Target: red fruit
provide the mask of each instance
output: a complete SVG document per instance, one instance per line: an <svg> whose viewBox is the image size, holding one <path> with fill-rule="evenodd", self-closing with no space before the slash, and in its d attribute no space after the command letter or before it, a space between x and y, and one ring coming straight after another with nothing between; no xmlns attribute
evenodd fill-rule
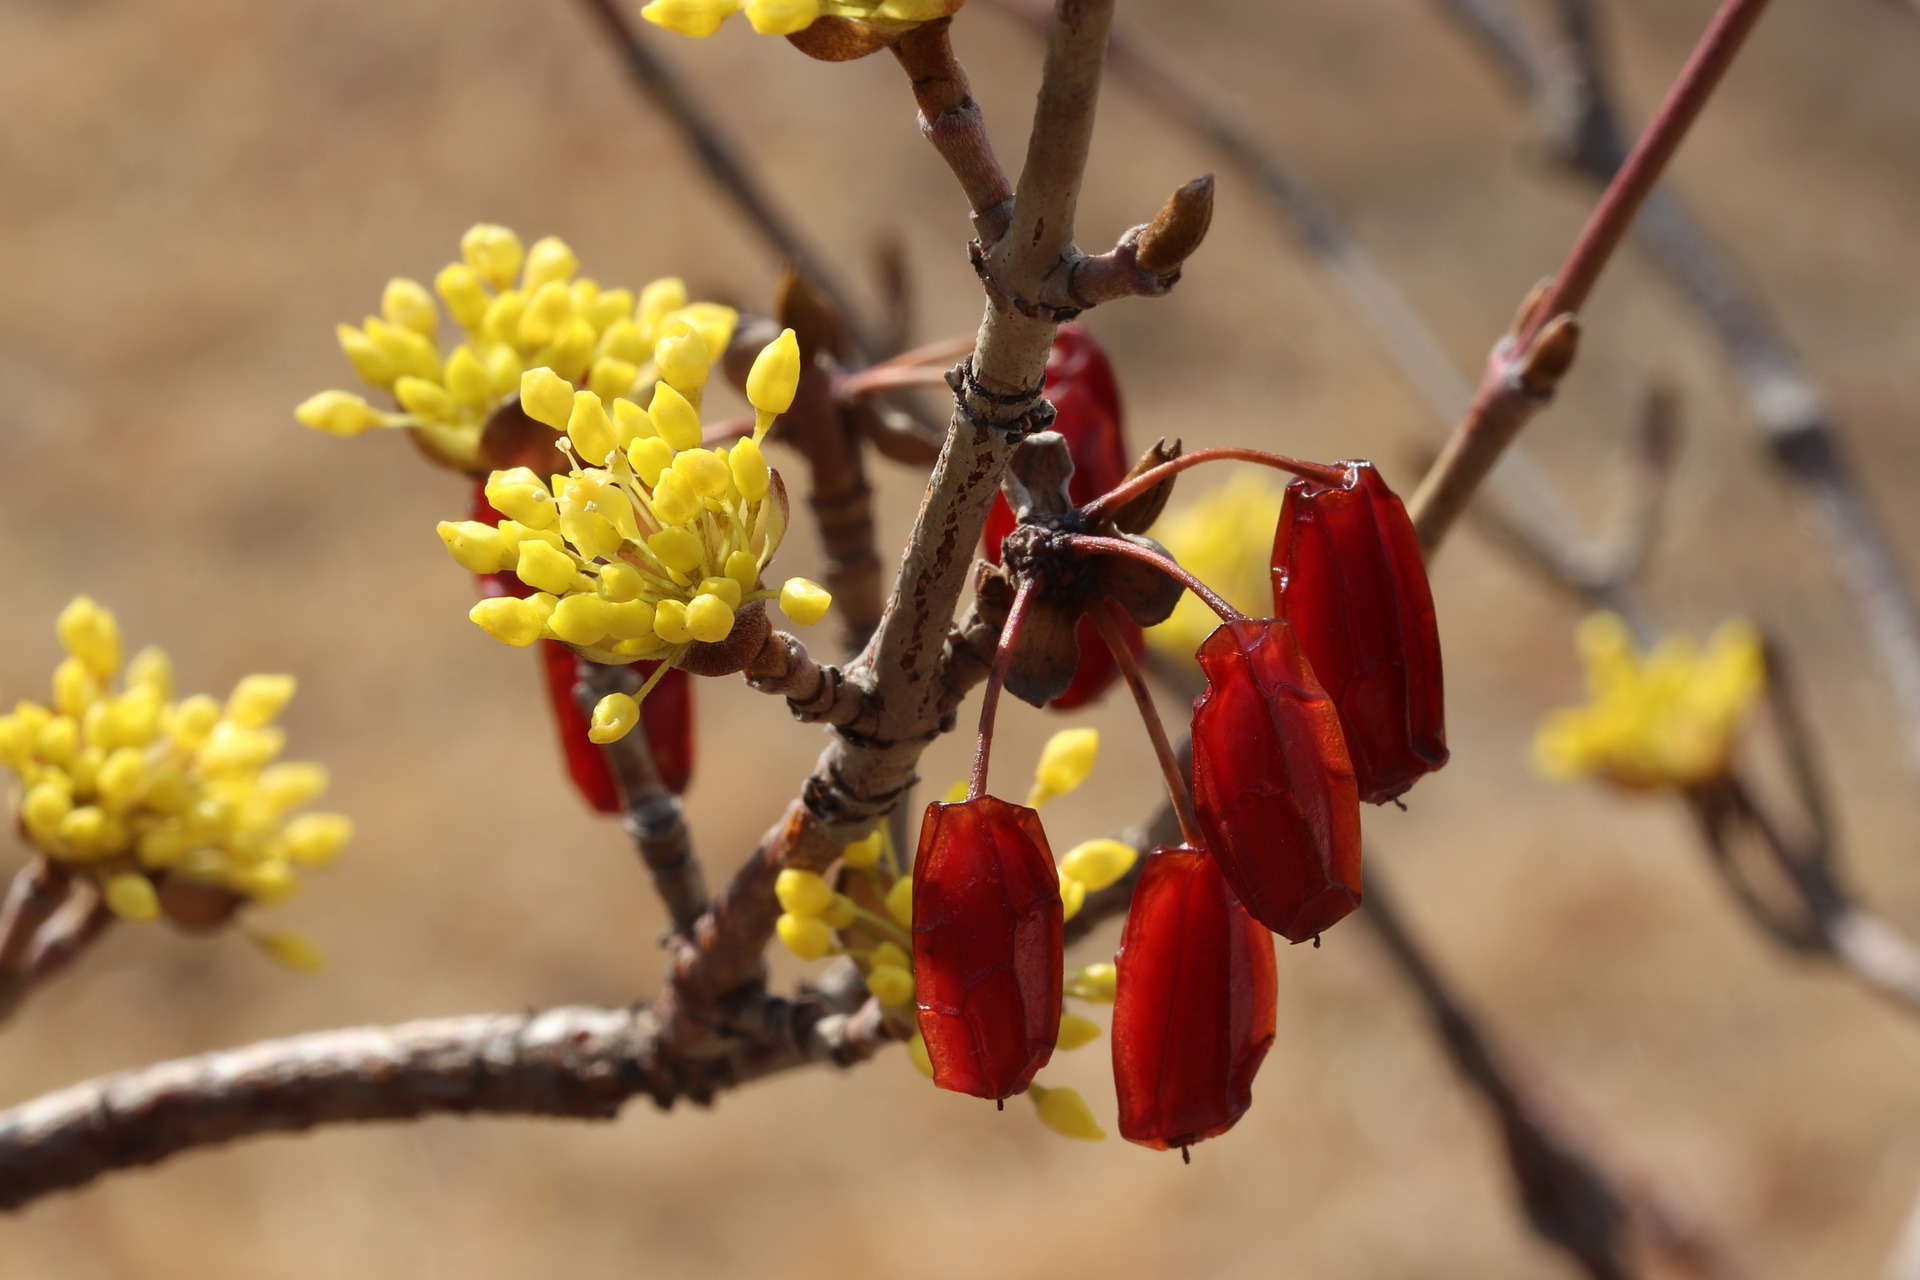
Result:
<svg viewBox="0 0 1920 1280"><path fill-rule="evenodd" d="M1058 1035L1063 985L1063 916L1057 871L1036 812L989 795L955 804L932 803L925 813L913 876L913 960L919 1025L939 1088L1000 1100L1023 1091L1051 1056Z"/></svg>
<svg viewBox="0 0 1920 1280"><path fill-rule="evenodd" d="M1080 324L1069 322L1058 329L1048 359L1046 394L1057 410L1053 426L1066 440L1075 468L1068 485L1070 501L1082 506L1121 483L1131 469L1122 424L1120 395L1111 366L1103 350ZM1119 671L1096 628L1084 618L1076 631L1081 656L1069 689L1048 706L1067 711L1097 700L1118 680ZM1000 564L1001 542L1017 522L1004 496L999 496L991 509L983 536L983 554L992 564ZM1144 639L1137 625L1123 618L1118 621L1134 655L1144 654Z"/></svg>
<svg viewBox="0 0 1920 1280"><path fill-rule="evenodd" d="M1235 900L1214 859L1203 852L1182 847L1156 849L1144 863L1122 934L1112 1026L1112 1048L1121 1135L1127 1140L1158 1149L1180 1148L1227 1131L1250 1106L1252 1081L1276 1035L1277 977L1271 937Z"/></svg>
<svg viewBox="0 0 1920 1280"><path fill-rule="evenodd" d="M1336 487L1302 477L1288 485L1272 553L1276 616L1287 620L1313 671L1338 711L1362 800L1380 804L1406 791L1419 777L1446 764L1441 657L1433 601L1416 535L1403 505L1368 462L1348 462L1348 484Z"/></svg>
<svg viewBox="0 0 1920 1280"><path fill-rule="evenodd" d="M574 695L581 659L559 641L543 640L539 643L547 693L568 774L589 808L604 814L619 814L623 806L603 749L589 739L590 716L581 709ZM691 678L678 668L667 671L641 705L641 729L646 735L662 785L678 796L689 784L694 756ZM480 592L487 597L509 595L523 598L534 591L510 572L475 575ZM504 518L485 500L483 483L475 483L469 518L494 525ZM651 675L658 663L636 663L642 681Z"/></svg>
<svg viewBox="0 0 1920 1280"><path fill-rule="evenodd" d="M1313 937L1349 913L1361 901L1360 830L1357 790L1337 712L1298 648L1288 624L1274 619L1244 619L1219 626L1196 654L1209 686L1196 702L1192 730L1195 807L1207 845L1237 898L1260 923L1297 944Z"/></svg>

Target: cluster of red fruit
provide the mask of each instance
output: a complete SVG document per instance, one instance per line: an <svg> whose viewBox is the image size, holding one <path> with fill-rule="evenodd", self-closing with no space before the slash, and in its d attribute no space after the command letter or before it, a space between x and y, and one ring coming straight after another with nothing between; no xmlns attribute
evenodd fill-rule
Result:
<svg viewBox="0 0 1920 1280"><path fill-rule="evenodd" d="M1080 330L1064 328L1046 391L1076 467L1067 493L1075 508L1056 525L1054 545L1083 555L1120 554L1152 560L1153 550L1100 535L1102 516L1196 462L1229 455L1293 470L1273 544L1273 617L1248 619L1213 597L1223 621L1197 652L1207 688L1193 705L1191 805L1176 769L1167 778L1188 828L1184 846L1155 849L1141 866L1119 949L1112 1043L1121 1135L1154 1148L1184 1147L1227 1130L1249 1106L1251 1082L1275 1035L1277 984L1270 930L1296 943L1315 938L1360 904L1360 801L1387 802L1446 761L1440 657L1432 599L1416 537L1402 504L1367 462L1317 466L1235 450L1186 455L1128 477L1115 383L1103 357ZM913 957L919 1024L938 1086L996 1100L1022 1092L1053 1053L1061 1010L1063 913L1055 864L1035 811L984 793L984 757L967 800L928 806L913 872ZM1139 631L1099 600L1080 622L1081 660L1063 704L1078 705L1105 690L1137 654ZM1014 523L1011 511L995 510L986 550L995 561ZM1001 676L1022 618L1016 604L1002 640ZM1091 611L1109 608L1105 638Z"/></svg>

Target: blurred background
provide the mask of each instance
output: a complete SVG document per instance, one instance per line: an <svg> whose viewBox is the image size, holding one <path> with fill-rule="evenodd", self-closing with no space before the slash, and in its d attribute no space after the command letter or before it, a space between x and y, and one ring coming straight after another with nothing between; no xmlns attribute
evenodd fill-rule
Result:
<svg viewBox="0 0 1920 1280"><path fill-rule="evenodd" d="M703 181L678 137L635 96L580 5L557 0L394 5L386 0L12 0L0 16L0 584L0 696L44 696L58 607L83 590L116 610L132 644L165 643L187 688L220 691L252 669L296 673L289 756L327 762L357 842L276 918L314 934L332 961L315 979L282 973L237 938L190 941L157 926L121 928L0 1033L0 1104L117 1068L307 1029L555 1003L630 1003L656 989L661 912L617 827L588 817L543 751L514 767L517 736L548 742L532 657L489 641L463 619L472 588L431 532L466 496L396 436L339 441L297 427L291 406L350 377L331 327L371 312L389 275L431 276L475 220L565 237L606 285L682 273L696 292L763 309L779 265ZM851 1075L801 1072L665 1116L636 1101L616 1124L448 1119L263 1140L111 1179L0 1221L0 1275L10 1280L198 1277L835 1276L1562 1276L1570 1272L1516 1217L1499 1143L1366 930L1281 953L1281 1034L1239 1128L1180 1161L1120 1143L1080 1144L929 1086L896 1051ZM1920 1025L1824 968L1775 950L1731 906L1679 804L1539 781L1526 756L1539 717L1582 696L1570 635L1579 612L1469 528L1434 566L1448 665L1452 766L1367 824L1413 926L1602 1156L1691 1213L1762 1277L1876 1276L1920 1184ZM1920 565L1920 237L1920 23L1888 2L1780 0L1678 161L1674 183L1744 264L1829 392L1899 550ZM1455 29L1411 1L1124 4L1121 21L1202 79L1320 185L1467 370L1569 243L1592 197L1529 162L1530 125ZM1658 376L1679 388L1686 436L1673 507L1645 585L1662 618L1699 633L1735 613L1772 627L1800 659L1859 891L1893 920L1920 929L1920 807L1890 701L1824 542L1762 458L1715 345L1644 261L1628 251L1599 288L1579 367L1527 443L1585 514L1599 519L1642 392ZM1089 323L1119 364L1137 444L1162 434L1377 461L1403 491L1440 429L1364 327L1237 173L1223 168L1214 231L1171 299L1104 307ZM720 114L829 257L865 287L876 244L897 237L916 279L924 340L972 332L979 314L963 201L918 130L893 60L819 65L737 23L701 45L649 33ZM820 737L734 681L698 687L702 757L688 811L713 880L737 865L813 761ZM1110 83L1080 215L1082 242L1100 247L1217 158ZM1615 0L1604 32L1630 120L1643 120L1713 8L1706 0ZM955 36L1004 158L1020 155L1038 63L1030 35L993 11L966 10ZM1142 803L1151 756L1123 700L1073 720L1109 730L1093 784L1048 811L1056 844L1103 833ZM1021 778L1057 719L1011 705L996 765ZM1113 1118L1104 1040L1050 1070ZM921 479L882 462L882 543L899 548ZM936 791L963 770L958 736L929 752L923 776ZM818 566L803 527L779 567Z"/></svg>

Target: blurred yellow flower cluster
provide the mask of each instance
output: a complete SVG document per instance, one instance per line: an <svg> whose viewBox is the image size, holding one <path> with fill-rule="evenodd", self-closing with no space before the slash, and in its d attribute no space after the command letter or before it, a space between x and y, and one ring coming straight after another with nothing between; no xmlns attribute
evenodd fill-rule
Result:
<svg viewBox="0 0 1920 1280"><path fill-rule="evenodd" d="M533 368L520 377L520 406L527 416L560 432L569 472L544 479L526 466L493 472L485 486L486 501L502 516L497 522L442 522L437 529L456 562L475 574L513 572L533 593L484 599L469 612L473 622L504 643L525 647L544 637L560 640L593 661L618 664L656 658L662 663L638 695L608 694L594 712L591 737L602 744L622 738L639 720L638 700L694 643L726 640L742 607L777 596L785 613L801 626L817 622L831 603L826 591L806 579L790 579L777 593L760 588L760 577L786 530L786 498L759 445L765 431L793 400L801 370L794 331L786 330L759 354L747 379L747 396L755 411L755 430L727 446L704 447L699 403L719 348L685 319L667 322L650 355L657 377L649 405L573 385L550 368Z"/></svg>
<svg viewBox="0 0 1920 1280"><path fill-rule="evenodd" d="M776 934L792 954L809 962L831 955L850 956L862 970L870 994L893 1015L912 1019L916 997L911 952L913 883L900 864L884 826L844 850L840 889L815 872L792 868L781 871L775 889L783 911L776 924ZM1071 918L1084 904L1087 894L1111 886L1128 873L1139 853L1123 842L1105 838L1082 842L1058 860L1065 918ZM1035 808L1084 784L1097 761L1099 731L1077 727L1056 732L1044 746L1027 802ZM1064 1136L1092 1141L1106 1137L1081 1094L1070 1088L1048 1088L1034 1082L1026 1091L1044 1125ZM1113 1003L1115 966L1106 962L1067 972L1065 995L1094 1003ZM1071 1012L1062 1012L1056 1047L1064 1052L1080 1048L1099 1037L1099 1024ZM934 1073L924 1040L916 1029L907 1041L910 1060L924 1076ZM969 787L962 780L943 797L948 804L964 800Z"/></svg>
<svg viewBox="0 0 1920 1280"><path fill-rule="evenodd" d="M1552 713L1536 735L1535 760L1543 774L1563 780L1596 774L1628 788L1683 787L1709 782L1727 772L1742 725L1765 689L1765 664L1760 637L1750 624L1735 619L1721 625L1702 649L1687 637L1668 637L1647 654L1640 654L1624 621L1611 613L1598 613L1583 620L1576 638L1586 673L1590 700L1587 706Z"/></svg>
<svg viewBox="0 0 1920 1280"><path fill-rule="evenodd" d="M122 634L111 612L82 596L60 613L56 631L69 656L54 670L51 705L24 700L0 720L0 763L20 778L19 827L32 847L70 874L93 880L107 908L125 920L152 920L164 915L189 928L222 925L244 904L277 902L298 891L298 870L330 863L352 834L349 819L333 814L287 815L317 798L327 786L327 771L317 763L277 763L285 733L273 723L296 689L291 675L250 675L241 680L224 704L202 693L175 701L171 663L159 648L144 649L122 667ZM297 934L252 934L272 955L295 968L315 968L319 957Z"/></svg>
<svg viewBox="0 0 1920 1280"><path fill-rule="evenodd" d="M751 27L759 34L781 36L801 32L823 16L843 17L885 29L903 30L956 12L964 0L734 0L652 0L641 11L645 20L682 35L701 38L715 34L729 17L744 10Z"/></svg>
<svg viewBox="0 0 1920 1280"><path fill-rule="evenodd" d="M380 410L359 395L340 390L323 391L297 406L296 418L307 427L340 436L355 436L375 427L411 428L428 453L446 465L468 471L477 469L481 431L501 402L519 387L523 372L543 367L589 386L605 398L640 393L655 375L649 362L656 343L672 327L683 324L700 334L716 358L730 340L738 315L732 308L709 302L690 302L682 280L658 279L636 293L626 288L602 289L593 279L577 276L578 258L562 240L549 236L526 248L512 230L482 223L469 229L461 239L461 258L435 275L432 291L412 279L396 278L385 287L378 316L336 328L340 345L363 382L392 394L398 411ZM439 336L441 304L463 332L464 339L444 350Z"/></svg>
<svg viewBox="0 0 1920 1280"><path fill-rule="evenodd" d="M1183 567L1213 588L1227 602L1251 617L1270 616L1274 607L1271 566L1273 538L1286 487L1266 468L1247 467L1235 470L1226 483L1163 517L1151 531ZM1191 663L1198 648L1219 624L1218 616L1196 595L1186 591L1167 620L1145 631L1149 644L1168 657Z"/></svg>

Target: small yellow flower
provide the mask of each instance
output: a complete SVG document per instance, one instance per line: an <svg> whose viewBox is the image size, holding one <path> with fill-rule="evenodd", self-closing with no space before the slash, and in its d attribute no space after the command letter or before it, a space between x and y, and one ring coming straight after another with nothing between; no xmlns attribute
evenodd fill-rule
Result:
<svg viewBox="0 0 1920 1280"><path fill-rule="evenodd" d="M481 223L461 237L461 258L436 273L431 290L416 281L396 277L383 290L379 315L336 329L341 348L363 383L393 396L389 409L347 391L326 390L308 398L294 412L301 424L330 435L355 436L374 428L409 428L432 457L457 470L476 469L482 428L506 398L520 391L527 415L570 434L582 458L596 466L604 456L601 422L583 421L584 440L569 429L573 383L584 382L600 403L647 393L661 372L648 360L663 335L694 332L714 360L725 350L738 318L731 307L689 300L683 282L670 278L654 281L638 294L577 276L578 258L562 240L550 236L528 247L508 228ZM547 395L555 385L565 386L568 402L558 409ZM441 306L459 335L441 338ZM526 386L522 374L542 370L546 380Z"/></svg>
<svg viewBox="0 0 1920 1280"><path fill-rule="evenodd" d="M248 675L223 703L203 694L173 702L172 665L159 649L142 650L121 672L121 632L111 612L81 596L61 613L56 631L70 655L56 672L52 706L24 700L0 720L0 764L21 778L18 826L33 848L74 875L91 879L112 914L128 921L150 921L170 912L164 885L175 881L239 905L280 900L299 888L295 866L313 867L331 861L351 836L351 823L341 815L289 812L315 800L326 786L326 771L315 763L276 763L285 735L273 722L293 695L296 681L288 675ZM401 295L392 308L405 317L418 298Z"/></svg>
<svg viewBox="0 0 1920 1280"><path fill-rule="evenodd" d="M1181 565L1219 593L1229 604L1252 616L1269 616L1274 608L1271 569L1272 541L1286 487L1266 468L1244 467L1198 501L1169 513L1154 526L1153 534ZM1147 642L1164 655L1188 663L1220 619L1193 593L1183 593L1172 614L1163 622L1146 630Z"/></svg>
<svg viewBox="0 0 1920 1280"><path fill-rule="evenodd" d="M716 33L729 17L744 10L753 29L761 35L791 35L807 28L824 15L853 20L889 32L901 31L956 12L965 0L743 0L652 0L640 12L647 21L681 35L703 39Z"/></svg>
<svg viewBox="0 0 1920 1280"><path fill-rule="evenodd" d="M1576 637L1588 681L1589 704L1552 713L1538 731L1533 749L1537 767L1547 776L1565 780L1597 774L1625 788L1684 787L1708 782L1727 773L1746 716L1765 691L1765 665L1760 637L1751 625L1738 619L1721 624L1703 650L1687 637L1668 637L1647 654L1637 652L1627 625L1615 615L1600 612L1583 621Z"/></svg>
<svg viewBox="0 0 1920 1280"><path fill-rule="evenodd" d="M1069 1088L1047 1088L1034 1084L1029 1086L1027 1094L1034 1101L1039 1118L1050 1129L1063 1136L1080 1140L1097 1141L1105 1138L1106 1134L1098 1125L1085 1101L1077 1091Z"/></svg>
<svg viewBox="0 0 1920 1280"><path fill-rule="evenodd" d="M1090 774L1097 761L1100 738L1098 731L1090 728L1073 728L1055 732L1044 746L1027 801L1028 806L1036 808L1053 798L1067 794L1079 787Z"/></svg>

